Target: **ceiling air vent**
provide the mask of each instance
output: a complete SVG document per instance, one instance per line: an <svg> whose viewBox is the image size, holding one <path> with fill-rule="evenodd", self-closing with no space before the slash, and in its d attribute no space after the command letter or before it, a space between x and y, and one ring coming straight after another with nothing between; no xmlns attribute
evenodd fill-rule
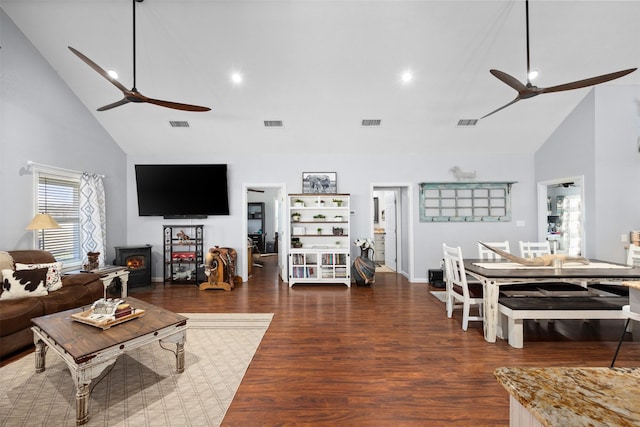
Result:
<svg viewBox="0 0 640 427"><path fill-rule="evenodd" d="M170 125L173 127L181 127L185 128L186 127L190 127L188 122L186 121L170 121Z"/></svg>
<svg viewBox="0 0 640 427"><path fill-rule="evenodd" d="M361 126L366 127L374 127L381 126L381 120L379 119L363 119L361 123Z"/></svg>
<svg viewBox="0 0 640 427"><path fill-rule="evenodd" d="M476 126L478 121L478 119L460 119L457 124L457 127L469 127Z"/></svg>
<svg viewBox="0 0 640 427"><path fill-rule="evenodd" d="M268 128L284 127L283 126L283 121L281 120L265 120L264 122L264 126Z"/></svg>

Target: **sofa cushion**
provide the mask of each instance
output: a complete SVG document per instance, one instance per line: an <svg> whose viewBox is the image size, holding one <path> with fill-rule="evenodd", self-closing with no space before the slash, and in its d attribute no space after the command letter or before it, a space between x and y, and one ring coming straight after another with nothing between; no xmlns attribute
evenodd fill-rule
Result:
<svg viewBox="0 0 640 427"><path fill-rule="evenodd" d="M56 262L55 258L50 252L43 250L21 250L9 251L9 252L13 258L14 262L28 264L43 263L47 263Z"/></svg>
<svg viewBox="0 0 640 427"><path fill-rule="evenodd" d="M103 296L103 287L102 282L98 281L84 286L64 286L57 291L49 293L48 295L41 298L44 308L44 314L52 314L61 311L84 306L88 309L95 301Z"/></svg>
<svg viewBox="0 0 640 427"><path fill-rule="evenodd" d="M32 318L44 315L44 307L40 298L23 298L18 300L4 300L0 301L0 336L5 337L26 328L30 328Z"/></svg>
<svg viewBox="0 0 640 427"><path fill-rule="evenodd" d="M30 270L2 270L4 280L2 286L4 291L0 296L0 300L18 299L28 297L43 296L48 294L46 286L46 276L48 272L48 268L42 268Z"/></svg>
<svg viewBox="0 0 640 427"><path fill-rule="evenodd" d="M61 274L62 262L55 262L53 263L44 263L30 264L16 263L15 266L16 270L29 270L41 268L47 268L48 270L46 277L46 287L49 292L54 291L60 289L63 285L61 279Z"/></svg>

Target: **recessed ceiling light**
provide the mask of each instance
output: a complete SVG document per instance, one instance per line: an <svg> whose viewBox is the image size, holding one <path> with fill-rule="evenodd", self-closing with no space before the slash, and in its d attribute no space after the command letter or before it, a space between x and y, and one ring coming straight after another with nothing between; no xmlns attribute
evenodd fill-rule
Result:
<svg viewBox="0 0 640 427"><path fill-rule="evenodd" d="M231 80L234 84L238 84L242 83L243 79L242 75L240 73L236 72L231 75Z"/></svg>
<svg viewBox="0 0 640 427"><path fill-rule="evenodd" d="M413 78L413 75L411 71L407 70L408 71L404 71L401 76L401 79L404 84L407 84L411 82Z"/></svg>
<svg viewBox="0 0 640 427"><path fill-rule="evenodd" d="M116 79L117 80L119 75L118 75L117 71L113 70L114 69L110 69L108 70L107 71L108 75L114 79Z"/></svg>
<svg viewBox="0 0 640 427"><path fill-rule="evenodd" d="M533 69L535 70L531 70L528 75L529 79L532 80L536 79L539 75L539 70L537 69Z"/></svg>

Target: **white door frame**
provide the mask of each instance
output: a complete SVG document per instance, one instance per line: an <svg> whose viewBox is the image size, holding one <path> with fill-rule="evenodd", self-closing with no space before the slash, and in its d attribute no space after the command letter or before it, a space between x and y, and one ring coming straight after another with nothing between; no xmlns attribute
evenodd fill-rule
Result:
<svg viewBox="0 0 640 427"><path fill-rule="evenodd" d="M279 190L279 194L284 198L281 203L283 208L280 214L279 222L288 217L288 209L286 209L286 184L282 183L244 183L242 187L242 226L241 230L242 236L240 241L245 242L240 249L239 253L241 254L240 261L242 282L248 282L248 252L246 243L248 238L247 232L248 226L248 192L249 188L275 188ZM285 270L287 265L288 249L289 245L287 228L284 227L283 233L279 234L278 239L278 244L282 254L282 259L279 259L279 263L284 262ZM287 278L286 273L283 277Z"/></svg>
<svg viewBox="0 0 640 427"><path fill-rule="evenodd" d="M406 213L402 212L401 215L397 215L396 222L401 230L402 235L396 236L397 242L397 266L399 267L397 273L404 275L411 282L415 281L414 267L415 263L414 244L414 188L412 183L382 182L384 183L371 183L370 186L369 207L370 205L369 214L370 234L373 239L374 233L374 228L373 224L374 212L373 195L374 191L397 191L402 205L402 209L407 209ZM404 189L407 194L407 207L402 202L402 193ZM403 271L403 267L405 256L407 259L407 266L409 271ZM403 247L407 247L408 253L404 254ZM406 224L402 219L406 217ZM407 241L405 242L405 236Z"/></svg>
<svg viewBox="0 0 640 427"><path fill-rule="evenodd" d="M585 243L586 239L585 230L585 216L586 212L585 201L585 182L584 175L579 175L538 182L537 185L538 209L538 241L545 241L547 236L547 230L548 226L547 221L547 192L548 186L560 184L568 182L574 182L579 186L581 199L581 214L580 229L581 237L580 248L582 256L585 256L586 247Z"/></svg>

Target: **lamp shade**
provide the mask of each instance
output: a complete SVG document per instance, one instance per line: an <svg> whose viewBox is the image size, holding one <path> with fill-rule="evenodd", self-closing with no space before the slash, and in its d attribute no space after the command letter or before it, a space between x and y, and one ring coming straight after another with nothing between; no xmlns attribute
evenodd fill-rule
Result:
<svg viewBox="0 0 640 427"><path fill-rule="evenodd" d="M59 224L48 214L37 213L26 228L26 230L37 230L52 229L56 229L61 228Z"/></svg>

